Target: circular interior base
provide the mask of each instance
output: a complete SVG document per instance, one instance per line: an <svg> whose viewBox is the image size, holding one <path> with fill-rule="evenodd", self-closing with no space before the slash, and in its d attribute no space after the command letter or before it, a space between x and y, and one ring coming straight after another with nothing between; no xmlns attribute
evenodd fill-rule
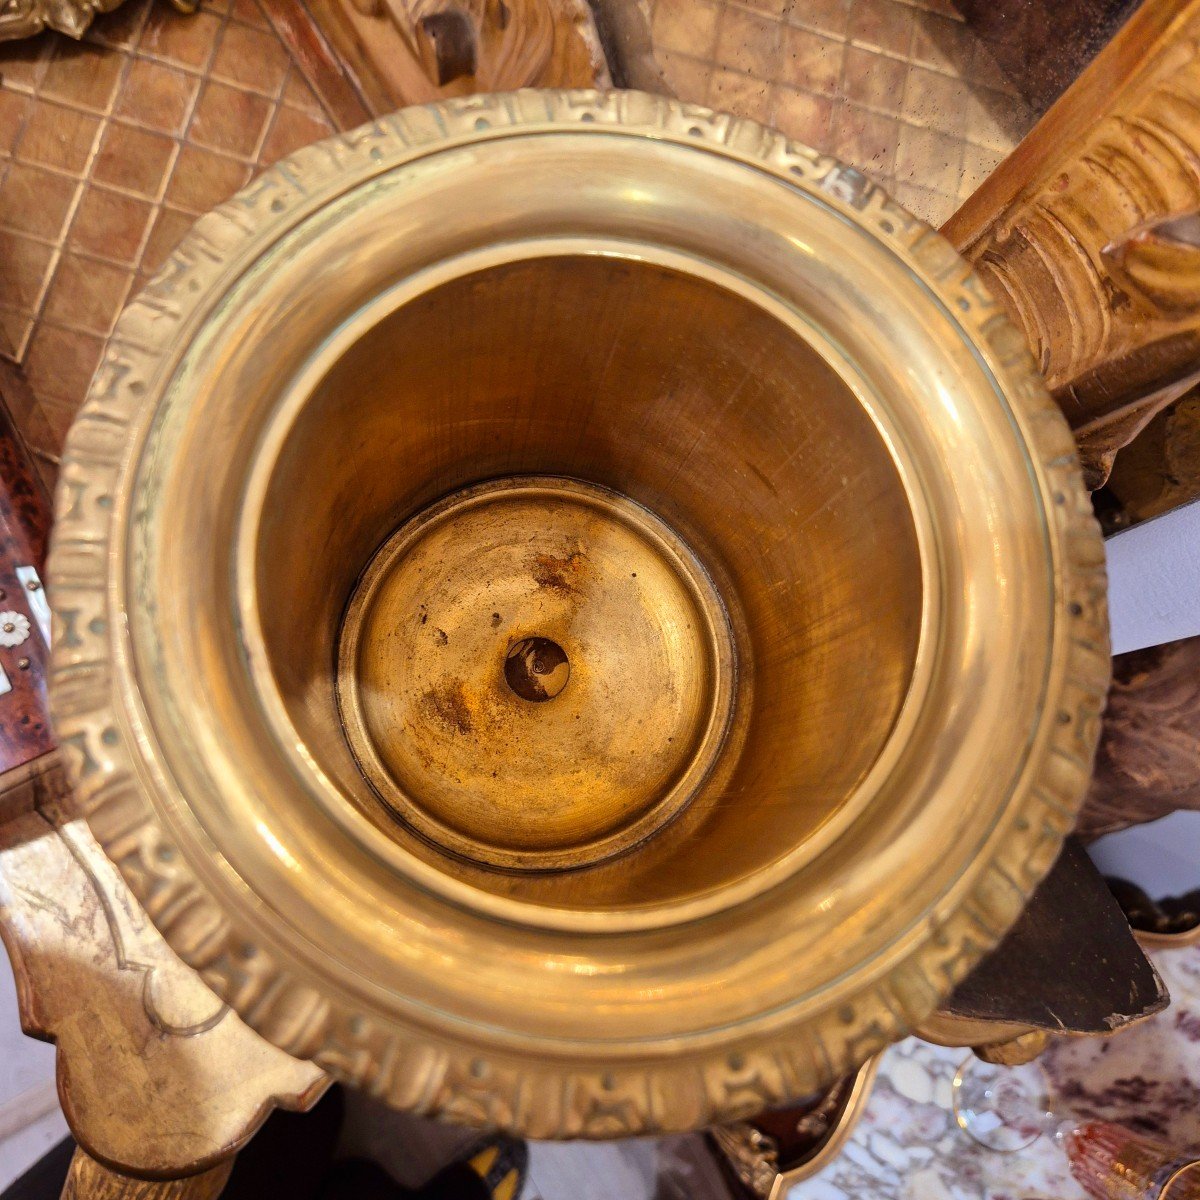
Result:
<svg viewBox="0 0 1200 1200"><path fill-rule="evenodd" d="M484 864L512 869L561 869L594 863L640 842L677 815L704 780L718 755L732 706L734 650L726 613L707 575L686 546L649 511L607 489L565 478L521 477L478 484L441 501L406 523L378 552L354 592L340 635L338 692L350 745L377 793L405 822L439 847Z"/></svg>

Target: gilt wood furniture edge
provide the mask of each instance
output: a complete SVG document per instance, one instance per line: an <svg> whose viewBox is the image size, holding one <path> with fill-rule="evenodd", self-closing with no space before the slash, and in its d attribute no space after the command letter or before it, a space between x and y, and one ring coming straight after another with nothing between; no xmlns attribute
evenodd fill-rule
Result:
<svg viewBox="0 0 1200 1200"><path fill-rule="evenodd" d="M64 1113L76 1141L90 1156L121 1171L149 1176L191 1173L230 1158L256 1131L274 1108L308 1109L329 1083L313 1063L291 1059L250 1030L179 960L152 925L71 805L70 791L57 749L35 761L14 786L25 793L8 818L0 817L0 934L12 965L23 1031L56 1046L56 1077Z"/></svg>
<svg viewBox="0 0 1200 1200"><path fill-rule="evenodd" d="M49 576L56 629L51 701L70 774L92 828L172 947L224 996L239 979L241 1016L268 1040L387 1100L405 1072L405 1105L419 1112L520 1131L534 1137L606 1137L649 1133L739 1118L816 1089L915 1027L1004 933L1058 854L1087 787L1109 673L1103 549L1080 476L1074 444L1015 327L945 240L900 208L857 172L750 121L640 93L526 92L471 98L408 110L310 147L284 160L196 225L145 292L126 309L65 448ZM961 904L940 924L927 920L898 967L798 1032L680 1062L599 1070L563 1063L489 1059L469 1044L425 1036L396 1022L370 1019L316 989L306 976L254 945L197 880L138 786L136 765L117 728L120 613L109 612L106 582L114 496L137 428L144 428L170 352L186 345L191 327L252 258L305 215L357 182L448 145L515 132L606 126L641 135L718 148L846 209L879 234L922 278L954 318L987 344L1026 437L1039 458L1058 591L1071 617L1056 633L1049 710L1041 714L1038 763L1023 773L1023 796L1005 810L1008 830Z"/></svg>
<svg viewBox="0 0 1200 1200"><path fill-rule="evenodd" d="M60 1200L216 1200L224 1190L234 1164L232 1158L201 1173L174 1180L150 1183L115 1172L88 1156L80 1149L76 1149Z"/></svg>

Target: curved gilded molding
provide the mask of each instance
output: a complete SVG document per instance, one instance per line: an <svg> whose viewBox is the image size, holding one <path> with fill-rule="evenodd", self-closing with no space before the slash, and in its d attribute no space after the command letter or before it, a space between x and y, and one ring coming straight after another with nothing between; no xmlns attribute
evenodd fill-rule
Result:
<svg viewBox="0 0 1200 1200"><path fill-rule="evenodd" d="M58 516L49 574L56 627L52 690L54 710L72 780L95 834L174 949L266 1039L399 1107L543 1137L611 1137L693 1127L742 1117L815 1090L915 1027L1004 933L1057 856L1087 786L1109 672L1103 554L1068 428L1048 395L1017 330L948 243L891 201L862 175L753 122L638 93L522 92L408 110L293 154L197 224L146 291L125 311L65 450L57 502ZM113 504L135 433L156 401L156 372L167 349L185 342L208 297L302 216L354 183L443 145L487 137L505 129L605 127L719 149L829 200L896 250L997 366L1031 452L1046 501L1062 622L1056 625L1051 709L1041 715L1036 762L1022 775L1022 796L1005 810L1009 836L991 839L991 857L944 920L928 919L910 935L893 969L863 985L854 997L772 1037L724 1048L688 1048L685 1056L647 1063L547 1060L482 1053L476 1045L363 1014L288 961L278 961L249 935L246 921L218 904L188 863L139 783L133 749L120 734L123 613L112 612L106 590Z"/></svg>

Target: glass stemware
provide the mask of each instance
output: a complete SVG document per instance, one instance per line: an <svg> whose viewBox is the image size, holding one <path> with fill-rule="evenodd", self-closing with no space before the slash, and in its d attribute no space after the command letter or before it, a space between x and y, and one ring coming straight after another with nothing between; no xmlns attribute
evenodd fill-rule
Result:
<svg viewBox="0 0 1200 1200"><path fill-rule="evenodd" d="M998 1152L1017 1152L1030 1146L1042 1136L1055 1136L1061 1124L1068 1127L1060 1132L1065 1136L1077 1123L1071 1113L1060 1113L1047 1072L1037 1060L1018 1066L1001 1066L986 1062L972 1054L959 1066L953 1081L954 1116L959 1127L981 1145Z"/></svg>
<svg viewBox="0 0 1200 1200"><path fill-rule="evenodd" d="M994 1151L1010 1153L1027 1149L1043 1136L1053 1139L1069 1160L1072 1174L1086 1193L1095 1200L1200 1200L1200 1162L1194 1154L1182 1153L1163 1142L1111 1123L1074 1114L1056 1094L1046 1071L1037 1060L1018 1066L999 1066L971 1056L960 1065L953 1082L953 1106L956 1122L974 1141Z"/></svg>

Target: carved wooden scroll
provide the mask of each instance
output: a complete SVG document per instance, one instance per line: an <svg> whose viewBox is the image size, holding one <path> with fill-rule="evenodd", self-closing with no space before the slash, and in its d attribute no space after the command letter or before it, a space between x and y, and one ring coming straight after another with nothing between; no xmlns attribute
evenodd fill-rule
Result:
<svg viewBox="0 0 1200 1200"><path fill-rule="evenodd" d="M1114 676L1095 773L1079 825L1080 834L1091 838L1140 822L1154 820L1180 809L1200 809L1200 636L1119 656L1114 661Z"/></svg>
<svg viewBox="0 0 1200 1200"><path fill-rule="evenodd" d="M1149 0L1014 152L947 223L943 232L964 253L1023 330L1056 397L1073 426L1091 487L1102 484L1117 452L1157 413L1200 379L1200 1Z"/></svg>
<svg viewBox="0 0 1200 1200"><path fill-rule="evenodd" d="M1108 485L1112 496L1119 505L1119 519L1124 522L1135 522L1159 515L1190 501L1200 498L1200 388L1196 388L1157 415L1135 440L1118 454Z"/></svg>
<svg viewBox="0 0 1200 1200"><path fill-rule="evenodd" d="M610 87L612 82L588 0L311 0L314 14L343 57L358 68L359 78L377 111L477 92L500 92L526 87Z"/></svg>

